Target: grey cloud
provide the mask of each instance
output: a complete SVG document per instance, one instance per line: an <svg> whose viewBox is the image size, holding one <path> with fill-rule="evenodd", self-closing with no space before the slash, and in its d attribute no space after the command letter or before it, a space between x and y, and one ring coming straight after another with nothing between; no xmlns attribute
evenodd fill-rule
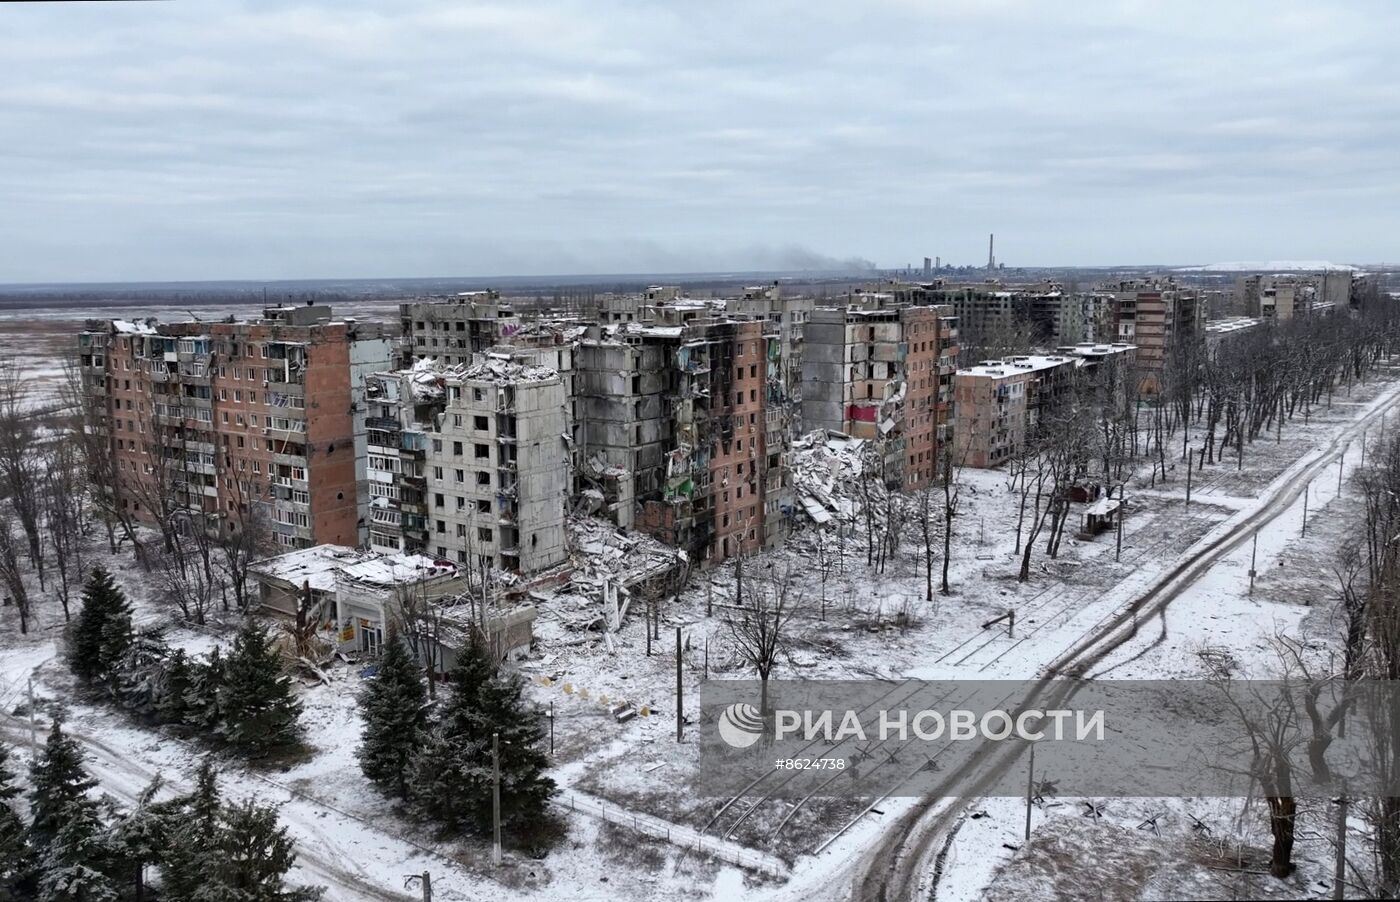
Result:
<svg viewBox="0 0 1400 902"><path fill-rule="evenodd" d="M896 266L929 254L964 263L983 259L988 230L1009 262L1101 263L1291 257L1372 260L1393 257L1400 95L1388 45L1400 15L1391 3L1045 2L994 0L660 4L630 0L397 0L392 5L361 0L212 0L196 4L7 4L0 8L0 55L8 64L0 95L0 281L830 268L860 259Z"/></svg>

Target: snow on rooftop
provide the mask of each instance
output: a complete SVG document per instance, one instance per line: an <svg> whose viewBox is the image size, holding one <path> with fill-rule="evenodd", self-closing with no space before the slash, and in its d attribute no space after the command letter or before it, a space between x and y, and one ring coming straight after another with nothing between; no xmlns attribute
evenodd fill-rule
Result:
<svg viewBox="0 0 1400 902"><path fill-rule="evenodd" d="M325 544L297 550L253 563L250 568L254 574L291 583L298 586L307 585L314 591L333 592L340 576L381 587L456 573L456 565L415 554L383 554L359 551L347 546Z"/></svg>
<svg viewBox="0 0 1400 902"><path fill-rule="evenodd" d="M1083 358L1058 355L1024 355L1005 358L1001 360L988 360L974 366L958 370L957 376L975 376L997 378L1022 373L1039 372L1066 365L1077 367L1083 365Z"/></svg>
<svg viewBox="0 0 1400 902"><path fill-rule="evenodd" d="M1261 322L1258 318L1239 316L1208 321L1204 325L1204 331L1213 334L1221 334L1253 328Z"/></svg>
<svg viewBox="0 0 1400 902"><path fill-rule="evenodd" d="M132 334L156 334L157 330L154 321L149 319L141 321L112 320L112 327L117 333Z"/></svg>
<svg viewBox="0 0 1400 902"><path fill-rule="evenodd" d="M1361 268L1347 264L1339 264L1326 261L1300 261L1276 260L1257 262L1227 262L1177 268L1177 272L1263 272L1278 273L1299 271L1303 272L1342 271L1359 272Z"/></svg>
<svg viewBox="0 0 1400 902"><path fill-rule="evenodd" d="M311 589L321 591L333 591L337 572L345 565L357 562L363 555L352 547L326 544L293 551L255 562L250 566L250 570L257 575L289 582L298 585L309 584Z"/></svg>

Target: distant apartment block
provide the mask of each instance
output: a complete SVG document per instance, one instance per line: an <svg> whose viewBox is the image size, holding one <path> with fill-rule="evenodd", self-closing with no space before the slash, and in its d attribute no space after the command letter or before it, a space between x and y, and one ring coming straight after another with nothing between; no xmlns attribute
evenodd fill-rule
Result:
<svg viewBox="0 0 1400 902"><path fill-rule="evenodd" d="M470 365L473 356L509 338L521 325L509 303L501 299L498 290L462 292L449 298L434 298L400 304L402 353L400 364L407 366L420 359L433 358L444 364Z"/></svg>
<svg viewBox="0 0 1400 902"><path fill-rule="evenodd" d="M1353 278L1351 271L1337 271L1311 274L1286 274L1268 275L1258 274L1242 277L1236 283L1235 294L1245 315L1270 323L1283 323L1297 317L1328 313L1337 309L1346 309L1350 306Z"/></svg>
<svg viewBox="0 0 1400 902"><path fill-rule="evenodd" d="M177 515L187 522L202 519L207 530L234 530L240 518L228 515L256 504L267 512L277 544L290 549L325 543L360 545L367 537L368 508L364 378L390 364L391 344L379 327L335 320L329 306L267 308L259 321L214 323L92 322L79 336L80 366L89 402L100 412L97 425L115 461L115 484L102 487L119 507L141 521Z"/></svg>
<svg viewBox="0 0 1400 902"><path fill-rule="evenodd" d="M1056 355L1052 356L1019 356L985 363L958 371L956 375L957 453L965 465L978 468L995 467L1017 454L1040 423L1041 417L1071 389L1077 370L1084 362L1077 356Z"/></svg>
<svg viewBox="0 0 1400 902"><path fill-rule="evenodd" d="M1190 341L1199 336L1207 315L1198 291L1179 287L1172 278L1126 280L1103 287L1112 294L1112 340L1137 345L1137 363L1143 373L1143 390L1149 394L1157 391L1170 354L1179 341Z"/></svg>

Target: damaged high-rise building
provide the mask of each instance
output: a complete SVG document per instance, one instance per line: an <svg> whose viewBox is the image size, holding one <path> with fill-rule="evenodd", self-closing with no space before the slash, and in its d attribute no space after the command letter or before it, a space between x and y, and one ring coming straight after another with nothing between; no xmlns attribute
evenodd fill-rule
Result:
<svg viewBox="0 0 1400 902"><path fill-rule="evenodd" d="M579 346L580 465L586 496L619 524L646 530L687 551L698 562L711 564L777 543L783 533L786 514L787 457L791 444L791 416L781 327L777 320L725 317L722 303L689 301L670 294L642 311L644 321L591 327Z"/></svg>
<svg viewBox="0 0 1400 902"><path fill-rule="evenodd" d="M892 292L853 292L842 307L816 307L804 329L802 420L805 429L825 429L876 441L883 450L887 482L909 488L925 485L937 476L941 454L951 440L953 409L953 376L956 369L958 322L951 307L914 305Z"/></svg>

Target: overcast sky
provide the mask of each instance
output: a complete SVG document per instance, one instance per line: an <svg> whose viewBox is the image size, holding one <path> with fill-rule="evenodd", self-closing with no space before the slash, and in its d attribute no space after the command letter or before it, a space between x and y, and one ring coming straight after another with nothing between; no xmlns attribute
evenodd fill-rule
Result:
<svg viewBox="0 0 1400 902"><path fill-rule="evenodd" d="M936 255L959 264L985 262L987 232L998 233L998 259L1017 264L1191 263L1247 259L1394 260L1400 202L1400 2L984 0L675 0L501 0L178 0L0 5L0 282L47 281L483 275L792 268L860 257L890 267Z"/></svg>

